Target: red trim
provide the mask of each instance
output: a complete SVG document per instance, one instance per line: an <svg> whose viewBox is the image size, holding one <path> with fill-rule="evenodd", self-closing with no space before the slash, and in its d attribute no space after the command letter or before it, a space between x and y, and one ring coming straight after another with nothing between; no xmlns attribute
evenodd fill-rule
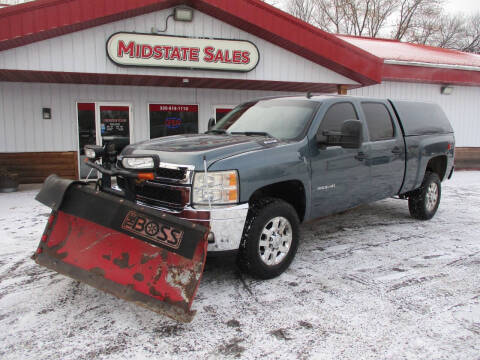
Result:
<svg viewBox="0 0 480 360"><path fill-rule="evenodd" d="M337 93L337 84L279 81L257 80L226 79L218 78L189 78L190 82L187 84L183 83L184 77L173 77L142 75L110 74L83 73L19 70L12 70L0 69L0 81L21 82L56 83L106 85L158 86L169 87L200 88L227 89L256 90L281 91L304 92L308 91L322 93ZM357 88L362 85L343 85L349 89Z"/></svg>
<svg viewBox="0 0 480 360"><path fill-rule="evenodd" d="M100 111L129 111L129 107L127 106L100 106Z"/></svg>
<svg viewBox="0 0 480 360"><path fill-rule="evenodd" d="M78 103L77 106L79 111L95 111L95 104L93 103Z"/></svg>
<svg viewBox="0 0 480 360"><path fill-rule="evenodd" d="M198 113L198 105L194 105L174 104L150 104L149 107L150 112L175 111L173 112L191 112Z"/></svg>
<svg viewBox="0 0 480 360"><path fill-rule="evenodd" d="M440 84L475 85L480 85L480 71L473 71L425 67L401 65L385 64L383 74L383 80L415 82Z"/></svg>
<svg viewBox="0 0 480 360"><path fill-rule="evenodd" d="M233 107L231 108L216 108L216 113L225 114L230 112L233 108Z"/></svg>
<svg viewBox="0 0 480 360"><path fill-rule="evenodd" d="M184 4L190 6L288 50L365 85L380 83L383 64L381 59L332 35L310 25L259 0L138 0L134 1L96 0L94 5L92 0L37 0L37 1L0 10L0 51L115 21Z"/></svg>

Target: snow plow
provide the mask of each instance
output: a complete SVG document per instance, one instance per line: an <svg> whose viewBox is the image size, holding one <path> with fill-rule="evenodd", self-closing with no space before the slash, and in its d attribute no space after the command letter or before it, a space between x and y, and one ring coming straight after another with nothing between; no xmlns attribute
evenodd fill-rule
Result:
<svg viewBox="0 0 480 360"><path fill-rule="evenodd" d="M102 178L95 188L84 182L62 179L55 175L48 177L36 198L40 202L50 207L52 211L36 252L32 257L38 264L112 294L118 297L138 304L181 322L190 322L196 313L191 306L201 278L206 258L208 227L170 215L159 210L137 204L125 192L113 190L109 183L108 192L102 189L119 170L114 167L90 162L89 166L97 168L103 172ZM123 172L122 176L131 178L134 183L139 183L146 174L137 172Z"/></svg>

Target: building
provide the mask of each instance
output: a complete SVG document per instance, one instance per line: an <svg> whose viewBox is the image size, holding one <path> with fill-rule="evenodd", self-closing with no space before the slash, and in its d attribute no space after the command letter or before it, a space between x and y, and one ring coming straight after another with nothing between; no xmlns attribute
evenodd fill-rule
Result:
<svg viewBox="0 0 480 360"><path fill-rule="evenodd" d="M362 94L371 96L424 99L439 102L451 119L456 131L457 145L475 153L480 146L479 128L475 115L480 105L474 99L480 95L480 57L472 55L462 57L426 65L397 63L382 51L384 41L335 36L320 30L258 0L147 0L129 1L101 0L39 0L0 9L0 149L0 165L21 173L23 182L40 182L51 172L70 177L84 177L86 172L81 161L83 144L101 143L103 137L113 135L123 138L124 142L136 142L154 137L185 132L204 132L210 117L219 117L238 103L257 97L305 92Z"/></svg>

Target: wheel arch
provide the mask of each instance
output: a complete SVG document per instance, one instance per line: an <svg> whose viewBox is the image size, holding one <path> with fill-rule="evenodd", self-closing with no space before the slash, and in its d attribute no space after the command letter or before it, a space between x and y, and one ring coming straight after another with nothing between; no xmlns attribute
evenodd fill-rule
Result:
<svg viewBox="0 0 480 360"><path fill-rule="evenodd" d="M293 206L301 223L304 219L306 214L306 196L305 187L302 181L298 180L288 180L286 181L278 182L261 187L253 192L249 199L249 204L252 204L260 199L268 197L281 199Z"/></svg>
<svg viewBox="0 0 480 360"><path fill-rule="evenodd" d="M426 171L432 172L436 173L439 177L441 182L445 179L447 167L448 160L446 155L439 155L434 157L429 160L426 167Z"/></svg>

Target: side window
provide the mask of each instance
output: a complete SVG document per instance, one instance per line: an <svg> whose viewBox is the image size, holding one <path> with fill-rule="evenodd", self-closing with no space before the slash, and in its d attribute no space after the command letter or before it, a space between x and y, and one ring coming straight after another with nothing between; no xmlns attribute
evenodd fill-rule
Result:
<svg viewBox="0 0 480 360"><path fill-rule="evenodd" d="M333 105L329 108L323 118L318 131L317 130L317 135L322 136L324 131L333 132L340 132L342 125L345 120L358 119L358 117L354 107L352 103L348 102L341 102Z"/></svg>
<svg viewBox="0 0 480 360"><path fill-rule="evenodd" d="M370 141L376 141L381 140L390 139L394 137L394 131L392 119L388 110L384 104L380 103L368 102L361 105L365 115L368 129L370 136Z"/></svg>

